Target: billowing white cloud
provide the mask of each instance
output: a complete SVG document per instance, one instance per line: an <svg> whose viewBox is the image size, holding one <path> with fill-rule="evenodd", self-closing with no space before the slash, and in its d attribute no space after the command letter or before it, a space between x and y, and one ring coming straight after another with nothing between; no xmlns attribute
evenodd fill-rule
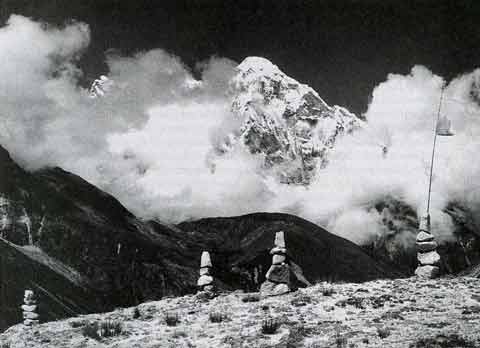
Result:
<svg viewBox="0 0 480 348"><path fill-rule="evenodd" d="M230 113L228 85L236 63L224 58L213 58L198 65L202 77L198 81L180 59L158 48L128 57L111 54L106 57L109 71L105 73L114 83L106 98L88 99L88 91L80 87L77 80L81 73L74 62L88 46L90 38L88 25L74 22L62 28L50 27L21 16L12 16L5 27L0 28L0 117L0 141L22 165L29 169L58 165L79 175L111 193L136 214L146 218L158 218L174 222L191 218L233 215L257 211L281 211L297 214L328 227L334 232L361 244L389 231L382 221L382 213L373 208L373 204L388 197L400 200L421 214L425 208L429 166L432 146L434 121L444 80L424 67L416 65L408 75L392 74L374 89L372 101L366 114L368 128L338 140L328 166L308 188L279 184L262 169L262 159L240 147L214 162L209 161L209 155L219 141L218 137L239 126ZM451 237L452 221L442 210L449 201L456 200L476 210L480 198L478 188L480 165L473 160L479 151L480 111L475 96L480 74L478 70L451 81L446 88L443 111L452 120L456 136L439 139L432 196L432 212L436 233L445 238Z"/></svg>

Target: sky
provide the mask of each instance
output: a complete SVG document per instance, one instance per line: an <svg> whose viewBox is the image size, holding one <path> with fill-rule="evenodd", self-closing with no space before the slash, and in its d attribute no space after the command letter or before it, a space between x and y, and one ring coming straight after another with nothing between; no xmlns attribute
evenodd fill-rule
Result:
<svg viewBox="0 0 480 348"><path fill-rule="evenodd" d="M287 74L313 87L330 104L342 105L357 113L366 111L374 87L386 79L388 73L407 73L416 64L427 66L435 73L449 80L476 67L480 53L480 24L480 4L476 1L398 1L392 0L370 1L290 1L286 0L240 1L236 0L154 1L84 0L80 1L2 0L0 6L0 19L4 22L12 12L36 19L61 24L73 19L89 23L93 40L80 63L86 84L106 70L104 52L112 48L124 54L155 48L161 48L178 56L195 73L196 64L214 55L231 59L239 63L247 56L262 56L274 62Z"/></svg>
<svg viewBox="0 0 480 348"><path fill-rule="evenodd" d="M406 225L404 217L389 208L377 210L377 203L391 200L401 202L419 215L424 214L433 134L432 129L441 89L445 86L445 101L442 110L454 124L455 137L439 140L432 190L432 219L437 237L447 241L456 227L444 208L453 203L475 212L480 211L480 163L471 160L480 152L480 70L478 66L480 32L475 21L480 13L470 2L421 1L413 3L383 2L204 1L174 2L121 1L3 0L0 6L0 142L27 171L55 165L76 174L109 193L139 217L174 222L210 216L229 216L261 211L293 213L328 228L332 232L361 244L390 233L393 225L400 241L414 243L416 229ZM240 132L244 116L231 112L232 96L243 90L231 90L236 65L248 56L262 56L273 62L287 75L314 88L329 105L338 104L364 116L368 126L338 139L326 165L308 187L281 184L265 167L262 154L252 154L239 142L224 156L212 156L217 145L228 140L232 132ZM87 86L102 73L114 82L105 98L90 99ZM382 145L388 144L388 155L383 154ZM255 103L268 103L259 95Z"/></svg>

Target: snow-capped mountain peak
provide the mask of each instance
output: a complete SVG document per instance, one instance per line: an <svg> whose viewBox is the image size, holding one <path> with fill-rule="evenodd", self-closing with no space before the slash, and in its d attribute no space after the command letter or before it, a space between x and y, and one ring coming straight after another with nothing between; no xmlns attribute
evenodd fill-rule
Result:
<svg viewBox="0 0 480 348"><path fill-rule="evenodd" d="M229 146L223 144L217 149L219 154L223 153L234 144L242 144L248 148L251 153L265 155L265 168L271 170L282 182L302 184L310 183L318 169L327 164L328 153L333 147L338 135L353 131L362 121L343 107L335 106L331 107L309 86L301 83L283 73L278 67L265 58L257 57L247 57L237 68L237 72L230 82L230 91L232 98L232 111L233 117L241 120L242 124L241 128L226 137Z"/></svg>

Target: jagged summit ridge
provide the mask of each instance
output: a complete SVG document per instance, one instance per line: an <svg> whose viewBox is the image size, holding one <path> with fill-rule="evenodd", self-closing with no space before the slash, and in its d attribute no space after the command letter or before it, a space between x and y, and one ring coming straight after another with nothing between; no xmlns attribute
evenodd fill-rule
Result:
<svg viewBox="0 0 480 348"><path fill-rule="evenodd" d="M335 106L331 107L309 86L301 83L283 73L278 67L265 58L257 57L247 57L237 68L237 72L230 82L230 91L232 98L231 110L234 117L242 121L242 127L228 136L225 143L218 149L220 154L227 151L238 143L243 144L252 153L265 155L265 167L270 170L283 182L290 183L309 184L314 177L317 169L327 164L328 153L333 147L338 136L342 134L351 132L360 125L362 121L343 107Z"/></svg>

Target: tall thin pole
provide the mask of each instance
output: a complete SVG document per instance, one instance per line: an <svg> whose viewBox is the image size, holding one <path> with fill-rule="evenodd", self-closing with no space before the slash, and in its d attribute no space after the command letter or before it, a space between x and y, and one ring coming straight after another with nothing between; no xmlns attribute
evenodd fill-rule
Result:
<svg viewBox="0 0 480 348"><path fill-rule="evenodd" d="M444 87L442 86L440 99L438 108L436 121L434 127L434 136L432 152L431 161L430 171L429 182L428 198L427 203L427 216L429 217L430 200L431 196L432 179L433 173L434 160L436 144L437 133L437 129L440 117L441 108L443 97L444 91Z"/></svg>

